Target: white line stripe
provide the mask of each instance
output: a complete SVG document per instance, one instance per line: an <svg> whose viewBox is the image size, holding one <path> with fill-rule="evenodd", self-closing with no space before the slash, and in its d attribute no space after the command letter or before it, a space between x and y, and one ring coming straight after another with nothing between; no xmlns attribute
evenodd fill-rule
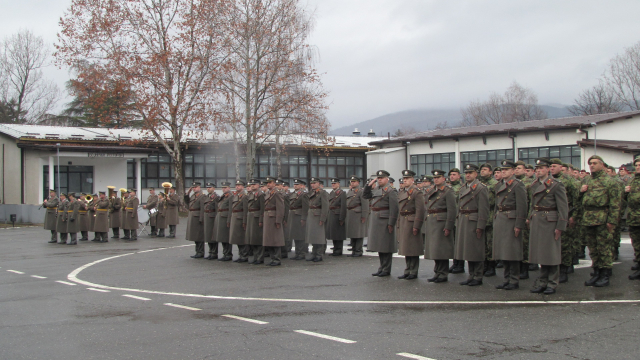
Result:
<svg viewBox="0 0 640 360"><path fill-rule="evenodd" d="M64 281L58 280L56 280L56 282L67 285L71 286L75 286L76 284Z"/></svg>
<svg viewBox="0 0 640 360"><path fill-rule="evenodd" d="M321 338L340 342L349 344L356 343L356 341L340 338L322 334L317 333L303 330L294 330L294 332L300 333Z"/></svg>
<svg viewBox="0 0 640 360"><path fill-rule="evenodd" d="M225 317L239 320L257 324L268 324L268 322L261 321L247 318L242 317L233 315L220 315L224 317Z"/></svg>
<svg viewBox="0 0 640 360"><path fill-rule="evenodd" d="M421 360L434 360L436 359L421 356L409 353L397 353L396 355L412 359Z"/></svg>
<svg viewBox="0 0 640 360"><path fill-rule="evenodd" d="M41 279L46 279L47 277L36 275L31 275L31 277Z"/></svg>
<svg viewBox="0 0 640 360"><path fill-rule="evenodd" d="M420 301L401 300L397 301L383 300L340 300L318 299L266 298L242 297L210 295L186 293L168 292L120 287L114 287L93 283L88 281L82 280L77 277L80 272L90 267L106 261L126 256L135 254L135 252L123 254L109 257L86 264L69 273L67 277L70 281L90 287L122 291L161 295L188 297L208 299L253 301L303 303L346 304L365 304L388 305L541 305L592 304L640 304L640 299L600 300L553 300L549 301L537 300L502 300L470 301L460 300L450 301L446 300ZM192 245L180 245L182 246L167 247L166 249L178 248Z"/></svg>
<svg viewBox="0 0 640 360"><path fill-rule="evenodd" d="M139 251L137 252L138 254L143 253L155 251L157 249L150 249L152 250Z"/></svg>
<svg viewBox="0 0 640 360"><path fill-rule="evenodd" d="M128 297L134 299L146 301L150 301L151 299L128 294L124 294L121 296L126 297Z"/></svg>
<svg viewBox="0 0 640 360"><path fill-rule="evenodd" d="M25 274L25 273L20 271L14 270L7 270L5 271L10 272L18 274Z"/></svg>
<svg viewBox="0 0 640 360"><path fill-rule="evenodd" d="M170 303L166 303L163 305L179 308L195 311L198 311L202 309L186 306Z"/></svg>
<svg viewBox="0 0 640 360"><path fill-rule="evenodd" d="M87 290L95 291L98 292L102 292L107 293L111 291L107 290L94 288L87 288Z"/></svg>

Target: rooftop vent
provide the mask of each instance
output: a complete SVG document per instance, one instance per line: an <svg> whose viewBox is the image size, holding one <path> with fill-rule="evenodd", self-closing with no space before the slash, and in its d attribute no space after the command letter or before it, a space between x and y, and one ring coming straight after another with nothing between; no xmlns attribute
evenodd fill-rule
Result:
<svg viewBox="0 0 640 360"><path fill-rule="evenodd" d="M368 136L371 137L375 137L376 134L375 133L373 130L374 129L370 129L368 133Z"/></svg>
<svg viewBox="0 0 640 360"><path fill-rule="evenodd" d="M59 138L59 134L45 134L45 138L48 139L57 139Z"/></svg>
<svg viewBox="0 0 640 360"><path fill-rule="evenodd" d="M352 134L355 136L359 136L360 134L360 130L359 132L358 128L355 128Z"/></svg>

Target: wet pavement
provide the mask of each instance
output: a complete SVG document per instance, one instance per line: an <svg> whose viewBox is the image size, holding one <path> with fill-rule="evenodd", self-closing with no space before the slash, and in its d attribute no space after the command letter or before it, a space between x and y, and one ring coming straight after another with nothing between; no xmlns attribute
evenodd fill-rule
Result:
<svg viewBox="0 0 640 360"><path fill-rule="evenodd" d="M392 277L371 277L379 265L376 254L359 258L325 256L321 263L282 259L282 266L274 267L192 259L193 243L182 240L185 226L178 226L178 239L154 239L141 236L137 242L113 240L105 244L82 242L77 246L47 244L48 233L40 228L0 229L0 359L55 359L65 357L91 359L313 359L602 359L607 358L638 359L636 340L639 335L640 281L627 280L632 264L632 247L624 233L620 263L615 265L611 286L604 288L588 288L582 284L589 276L588 259L552 297L528 292L538 272L531 272L531 279L521 281L519 291L495 290L502 281L500 268L496 277L485 278L482 287L458 286L466 274L449 275L449 283L435 284L426 282L433 274L433 261L421 260L419 279L410 281L396 279L404 270L404 258L394 258Z"/></svg>

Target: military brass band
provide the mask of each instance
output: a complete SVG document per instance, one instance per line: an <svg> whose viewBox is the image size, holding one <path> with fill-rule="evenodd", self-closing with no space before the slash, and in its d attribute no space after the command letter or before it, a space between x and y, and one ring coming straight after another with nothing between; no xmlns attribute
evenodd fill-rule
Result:
<svg viewBox="0 0 640 360"><path fill-rule="evenodd" d="M496 268L503 268L503 281L495 288L503 290L516 290L532 271L540 271L529 292L549 295L556 293L558 285L567 281L588 246L593 271L584 286L604 287L609 285L613 262L617 257L623 218L628 226L634 250L634 272L628 279L640 281L640 157L634 161L635 176L624 166L619 175L598 155L588 159L590 174L578 171L558 159L538 158L533 165L503 159L495 169L489 164L466 164L463 169L433 170L431 175L419 175L410 170L402 171L399 189L394 188L394 180L386 170L378 170L367 182L355 176L348 178L348 190L343 190L340 178L331 179L331 191L327 192L321 179L311 177L309 186L303 179L294 179L291 193L287 182L271 177L262 182L258 179L220 183L222 194L216 193L216 184L193 182L181 200L171 183L163 183L163 193L152 189L143 210L149 211L150 237L165 237L165 229L169 226L169 237L173 239L178 221L178 208L182 200L188 211L186 240L195 242L195 253L191 258L279 266L283 258L322 262L328 240L333 240L332 256L343 256L345 240L350 239L349 257L362 257L364 252L363 240L368 237L367 252L378 252L379 266L373 277L390 277L394 252L405 257L405 271L397 278L409 280L418 278L420 256L435 262L431 283L447 283L450 273L465 273L465 261L468 266L468 277L459 285L482 286L484 277L496 276ZM125 240L137 240L139 202L135 189L120 189L120 197L112 186L107 194L57 194L53 189L42 205L46 208L45 229L52 231L50 243L75 245L77 232L81 233L80 241L88 241L88 231L96 234L92 241L106 242L109 227L117 240L122 227ZM238 257L233 261L232 245L237 247Z"/></svg>

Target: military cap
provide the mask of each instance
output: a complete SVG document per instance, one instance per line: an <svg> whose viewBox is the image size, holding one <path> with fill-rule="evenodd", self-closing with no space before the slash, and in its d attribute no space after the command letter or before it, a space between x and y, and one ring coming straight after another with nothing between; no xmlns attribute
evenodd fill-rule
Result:
<svg viewBox="0 0 640 360"><path fill-rule="evenodd" d="M353 174L350 178L350 182L360 182L361 180L361 179L354 175Z"/></svg>
<svg viewBox="0 0 640 360"><path fill-rule="evenodd" d="M573 167L573 165L568 163L563 163L562 166L567 168L572 169Z"/></svg>
<svg viewBox="0 0 640 360"><path fill-rule="evenodd" d="M425 175L423 178L423 182L432 182L433 180L433 176L429 175Z"/></svg>
<svg viewBox="0 0 640 360"><path fill-rule="evenodd" d="M199 182L193 182L191 186L192 187L196 187L201 186L201 183Z"/></svg>
<svg viewBox="0 0 640 360"><path fill-rule="evenodd" d="M634 160L633 165L635 166L636 163L640 161L640 155L638 158L637 156Z"/></svg>
<svg viewBox="0 0 640 360"><path fill-rule="evenodd" d="M258 185L263 186L267 186L267 182L266 181L262 181L258 183L260 184Z"/></svg>
<svg viewBox="0 0 640 360"><path fill-rule="evenodd" d="M132 189L134 188L130 189L129 188L129 192L132 192L137 193L137 189Z"/></svg>
<svg viewBox="0 0 640 360"><path fill-rule="evenodd" d="M484 163L479 166L479 169L485 168L485 167L489 169L491 171L493 170L493 166L491 164L487 163Z"/></svg>
<svg viewBox="0 0 640 360"><path fill-rule="evenodd" d="M176 186L172 186L171 189L177 190L177 187Z"/></svg>
<svg viewBox="0 0 640 360"><path fill-rule="evenodd" d="M280 185L284 185L285 181L279 178L278 178L275 180L276 184Z"/></svg>
<svg viewBox="0 0 640 360"><path fill-rule="evenodd" d="M88 193L82 192L81 191L81 196L86 196L87 194Z"/></svg>
<svg viewBox="0 0 640 360"><path fill-rule="evenodd" d="M248 183L250 185L260 184L260 180L255 178L253 178L249 180Z"/></svg>
<svg viewBox="0 0 640 360"><path fill-rule="evenodd" d="M497 166L493 168L493 172L495 173L497 171L501 171L503 167L501 167ZM506 166L503 168L508 168L508 166Z"/></svg>
<svg viewBox="0 0 640 360"><path fill-rule="evenodd" d="M614 171L616 170L613 166L609 165L608 164L607 168Z"/></svg>
<svg viewBox="0 0 640 360"><path fill-rule="evenodd" d="M69 192L68 195L70 197L76 197L75 192Z"/></svg>
<svg viewBox="0 0 640 360"><path fill-rule="evenodd" d="M404 178L409 177L413 178L416 174L414 171L406 169L408 170L402 170L402 177Z"/></svg>
<svg viewBox="0 0 640 360"><path fill-rule="evenodd" d="M628 170L628 168L627 168L629 164L624 164L619 167L620 171L621 169Z"/></svg>
<svg viewBox="0 0 640 360"><path fill-rule="evenodd" d="M317 177L313 177L310 179L310 183L321 183L320 179L316 178Z"/></svg>
<svg viewBox="0 0 640 360"><path fill-rule="evenodd" d="M283 186L289 187L290 185L288 181L282 181Z"/></svg>
<svg viewBox="0 0 640 360"><path fill-rule="evenodd" d="M403 184L404 182L404 178L401 178L399 181L400 184Z"/></svg>
<svg viewBox="0 0 640 360"><path fill-rule="evenodd" d="M101 196L102 194L106 195L106 192L104 191L100 191L98 192Z"/></svg>
<svg viewBox="0 0 640 360"><path fill-rule="evenodd" d="M207 182L206 185L207 188L212 188L216 187L215 183L209 182Z"/></svg>
<svg viewBox="0 0 640 360"><path fill-rule="evenodd" d="M561 159L557 158L553 158L549 160L550 164L564 165L563 164L563 163Z"/></svg>
<svg viewBox="0 0 640 360"><path fill-rule="evenodd" d="M235 185L240 185L244 186L247 184L244 181L240 180L236 180Z"/></svg>
<svg viewBox="0 0 640 360"><path fill-rule="evenodd" d="M338 183L338 184L340 183L340 179L336 178L332 178L331 181L331 183Z"/></svg>
<svg viewBox="0 0 640 360"><path fill-rule="evenodd" d="M390 173L385 170L378 170L375 175L375 177L389 177L390 175Z"/></svg>
<svg viewBox="0 0 640 360"><path fill-rule="evenodd" d="M439 169L435 169L431 171L432 173L434 178L439 177L443 177L445 174L446 173L442 170Z"/></svg>
<svg viewBox="0 0 640 360"><path fill-rule="evenodd" d="M65 196L66 197L67 196L66 193L61 193L60 196Z"/></svg>
<svg viewBox="0 0 640 360"><path fill-rule="evenodd" d="M501 168L513 168L517 167L518 164L517 163L506 159L502 161L500 165L501 165Z"/></svg>
<svg viewBox="0 0 640 360"><path fill-rule="evenodd" d="M477 165L473 164L467 164L464 168L464 172L478 172L480 168Z"/></svg>
<svg viewBox="0 0 640 360"><path fill-rule="evenodd" d="M544 166L549 167L551 164L551 160L547 158L537 158L535 161L536 167L540 166Z"/></svg>
<svg viewBox="0 0 640 360"><path fill-rule="evenodd" d="M526 164L525 167L527 169L534 169L534 165L530 164Z"/></svg>
<svg viewBox="0 0 640 360"><path fill-rule="evenodd" d="M49 189L49 192L58 192L54 189Z"/></svg>
<svg viewBox="0 0 640 360"><path fill-rule="evenodd" d="M522 166L526 167L527 164L524 161L520 160L515 162L516 167L521 165Z"/></svg>
<svg viewBox="0 0 640 360"><path fill-rule="evenodd" d="M454 168L450 169L448 173L449 175L453 172L460 173L460 170L457 168Z"/></svg>
<svg viewBox="0 0 640 360"><path fill-rule="evenodd" d="M151 190L149 191L154 190L155 190L154 187L149 187L148 190Z"/></svg>
<svg viewBox="0 0 640 360"><path fill-rule="evenodd" d="M318 182L322 185L324 185L324 180L320 179L319 180Z"/></svg>
<svg viewBox="0 0 640 360"><path fill-rule="evenodd" d="M389 177L389 182L391 183L395 183L395 179L393 177Z"/></svg>
<svg viewBox="0 0 640 360"><path fill-rule="evenodd" d="M276 182L276 178L271 176L267 176L265 180L265 183L274 182Z"/></svg>
<svg viewBox="0 0 640 360"><path fill-rule="evenodd" d="M300 185L306 185L306 182L304 180L297 178L293 180L295 186L296 184Z"/></svg>
<svg viewBox="0 0 640 360"><path fill-rule="evenodd" d="M601 161L601 162L605 163L602 157L601 157L597 155L591 155L593 156L589 157L588 162L592 160L592 159L596 159Z"/></svg>
<svg viewBox="0 0 640 360"><path fill-rule="evenodd" d="M92 197L96 197L99 195L96 193L90 195L94 196Z"/></svg>
<svg viewBox="0 0 640 360"><path fill-rule="evenodd" d="M230 187L231 183L226 181L222 181L224 182L221 182L221 186L224 188L225 187Z"/></svg>

